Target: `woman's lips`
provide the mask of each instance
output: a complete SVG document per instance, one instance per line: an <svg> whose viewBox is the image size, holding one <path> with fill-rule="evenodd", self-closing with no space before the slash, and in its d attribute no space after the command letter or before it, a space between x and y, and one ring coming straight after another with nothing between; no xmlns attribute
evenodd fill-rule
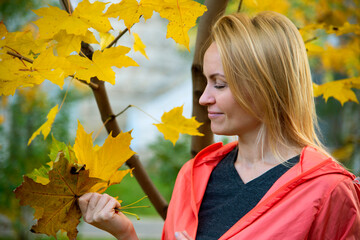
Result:
<svg viewBox="0 0 360 240"><path fill-rule="evenodd" d="M208 118L210 119L214 119L223 115L223 113L219 112L215 112L209 111L208 114Z"/></svg>

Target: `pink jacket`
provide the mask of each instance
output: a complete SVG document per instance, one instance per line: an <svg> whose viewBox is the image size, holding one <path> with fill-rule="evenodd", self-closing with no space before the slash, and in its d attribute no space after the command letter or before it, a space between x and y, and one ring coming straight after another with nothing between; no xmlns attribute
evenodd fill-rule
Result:
<svg viewBox="0 0 360 240"><path fill-rule="evenodd" d="M333 160L311 147L305 147L302 151L299 163L294 166L278 179L257 205L257 206L242 218L219 239L261 239L289 239L293 240L304 239L328 240L347 239L360 239L360 186L354 180L355 176L347 171ZM186 163L178 174L163 231L162 240L175 239L174 232L186 230L191 237L195 239L198 225L198 213L207 184L208 180L213 169L225 155L233 149L237 143L233 142L224 146L219 142L204 149L193 159Z"/></svg>

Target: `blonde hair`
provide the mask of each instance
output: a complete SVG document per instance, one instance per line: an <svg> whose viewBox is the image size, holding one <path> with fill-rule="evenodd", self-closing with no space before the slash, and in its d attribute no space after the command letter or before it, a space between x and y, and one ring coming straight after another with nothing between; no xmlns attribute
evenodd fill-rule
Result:
<svg viewBox="0 0 360 240"><path fill-rule="evenodd" d="M212 31L212 39L217 45L222 61L225 75L230 88L236 100L242 108L262 122L262 127L258 139L264 144L266 138L272 151L280 157L278 146L291 146L302 147L309 145L318 148L321 152L326 152L316 133L318 125L314 102L311 75L305 47L301 36L295 25L286 17L277 13L268 11L260 13L252 18L244 14L238 13L221 17L214 25Z"/></svg>

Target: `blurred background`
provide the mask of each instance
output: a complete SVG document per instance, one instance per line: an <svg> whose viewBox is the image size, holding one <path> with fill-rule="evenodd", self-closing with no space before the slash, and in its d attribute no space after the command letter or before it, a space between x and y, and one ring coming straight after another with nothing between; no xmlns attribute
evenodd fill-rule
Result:
<svg viewBox="0 0 360 240"><path fill-rule="evenodd" d="M0 96L0 239L50 239L46 236L32 234L29 230L33 224L32 209L20 206L13 193L14 189L21 184L23 175L48 162L48 149L51 142L50 136L45 140L39 135L28 148L27 142L34 131L43 123L50 108L61 102L70 81L66 81L63 91L56 86L46 82L36 87L19 89L12 97ZM139 34L146 47L147 59L139 53L131 51L129 55L141 66L116 69L116 85L106 84L110 100L115 114L121 111L130 104L137 106L159 120L162 114L174 107L184 105L184 115L190 118L192 105L191 74L192 53L176 44L172 39L166 39L166 21L155 12L152 18L134 25L131 31ZM153 125L154 121L136 108L131 108L116 119L123 131L132 131L133 140L131 147L137 152L155 184L169 202L176 175L180 168L190 157L190 137L183 135L174 147L171 142L165 140ZM329 98L326 103L322 97L316 97L316 103L323 143L329 148L336 158L358 176L360 172L360 126L360 105L352 101L342 104L333 98ZM309 50L309 58L314 82L318 84L345 78L359 76L360 62L360 43L359 36L352 33L342 35L328 34L322 29L315 30L305 40L326 50L317 52ZM242 0L242 11L252 14L264 10L273 10L288 16L300 29L309 24L324 23L338 27L346 23L359 24L359 0L317 0L313 1L287 0L258 1L254 0ZM96 132L103 127L91 89L86 85L72 81L65 103L56 118L51 133L57 140L74 145L78 118L87 132ZM36 16L31 10L50 5L59 6L59 2L52 0L0 0L0 17L9 31L27 30L36 32L36 26L30 22L36 20ZM135 223L135 227L145 229L141 239L160 239L162 221L153 207L132 211L140 216L140 222L131 216ZM129 175L120 184L110 187L106 192L123 200L125 205L140 199L145 195L134 178ZM82 223L80 227L79 239L111 239L111 236L96 231ZM117 44L131 47L134 41L126 33ZM196 28L189 30L190 40L190 50L194 49ZM226 11L230 13L237 10L239 2L231 0ZM95 143L101 146L107 134L103 128ZM123 30L125 25L113 23L113 35ZM217 136L215 140L228 142L236 139ZM139 205L151 205L148 200L142 200ZM74 7L81 1L70 1ZM359 98L359 90L353 90ZM66 238L60 233L59 238Z"/></svg>

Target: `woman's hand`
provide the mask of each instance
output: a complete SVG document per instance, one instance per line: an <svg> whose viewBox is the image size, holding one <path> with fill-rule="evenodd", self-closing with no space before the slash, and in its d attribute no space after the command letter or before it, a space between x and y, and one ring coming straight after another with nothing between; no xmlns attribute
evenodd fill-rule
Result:
<svg viewBox="0 0 360 240"><path fill-rule="evenodd" d="M123 214L121 212L117 212L114 208L120 208L121 206L119 202L114 198L106 194L92 193L87 193L80 197L78 201L83 217L84 221L96 227L106 231L113 235L118 239L125 239L127 240L138 239L137 237L131 221Z"/></svg>
<svg viewBox="0 0 360 240"><path fill-rule="evenodd" d="M176 240L192 240L192 238L188 235L186 231L181 231L183 232L175 232L175 236Z"/></svg>

